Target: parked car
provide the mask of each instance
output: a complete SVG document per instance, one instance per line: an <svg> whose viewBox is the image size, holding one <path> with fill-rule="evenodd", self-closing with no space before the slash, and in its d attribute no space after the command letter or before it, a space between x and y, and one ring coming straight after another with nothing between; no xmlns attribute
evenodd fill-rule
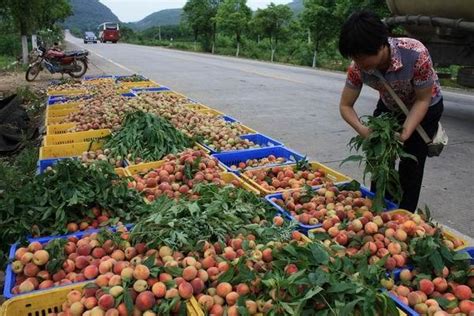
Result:
<svg viewBox="0 0 474 316"><path fill-rule="evenodd" d="M85 32L84 35L84 43L86 44L91 42L93 43L97 43L97 39L96 35L92 32Z"/></svg>

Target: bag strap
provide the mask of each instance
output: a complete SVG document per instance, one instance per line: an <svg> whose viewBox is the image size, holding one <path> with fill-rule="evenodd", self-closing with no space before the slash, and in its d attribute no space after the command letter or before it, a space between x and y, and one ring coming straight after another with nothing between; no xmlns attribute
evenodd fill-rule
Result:
<svg viewBox="0 0 474 316"><path fill-rule="evenodd" d="M408 116L409 112L408 108L395 92L391 86L389 85L387 81L383 76L377 69L373 73L382 83L396 103L406 116ZM430 144L432 141L425 131L421 125L416 126L416 130L419 134L426 144Z"/></svg>

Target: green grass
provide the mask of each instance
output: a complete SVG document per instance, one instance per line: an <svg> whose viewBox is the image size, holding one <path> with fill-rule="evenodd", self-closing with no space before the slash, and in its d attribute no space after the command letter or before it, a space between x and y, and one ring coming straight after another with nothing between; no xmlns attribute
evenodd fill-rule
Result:
<svg viewBox="0 0 474 316"><path fill-rule="evenodd" d="M6 70L6 69L11 67L10 65L17 60L12 56L0 55L0 70Z"/></svg>

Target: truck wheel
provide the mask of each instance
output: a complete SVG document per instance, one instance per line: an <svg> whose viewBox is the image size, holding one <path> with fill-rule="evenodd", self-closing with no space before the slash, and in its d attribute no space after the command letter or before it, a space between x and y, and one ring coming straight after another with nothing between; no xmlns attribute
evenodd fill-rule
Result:
<svg viewBox="0 0 474 316"><path fill-rule="evenodd" d="M474 88L474 67L463 67L458 71L457 78L457 83L463 86Z"/></svg>

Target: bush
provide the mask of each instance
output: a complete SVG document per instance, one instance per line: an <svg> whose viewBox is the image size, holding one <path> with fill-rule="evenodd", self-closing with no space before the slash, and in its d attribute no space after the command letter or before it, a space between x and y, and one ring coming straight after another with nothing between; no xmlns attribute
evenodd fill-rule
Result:
<svg viewBox="0 0 474 316"><path fill-rule="evenodd" d="M16 57L20 55L21 55L21 40L19 35L15 33L11 34L4 34L0 35L0 55L3 55Z"/></svg>

